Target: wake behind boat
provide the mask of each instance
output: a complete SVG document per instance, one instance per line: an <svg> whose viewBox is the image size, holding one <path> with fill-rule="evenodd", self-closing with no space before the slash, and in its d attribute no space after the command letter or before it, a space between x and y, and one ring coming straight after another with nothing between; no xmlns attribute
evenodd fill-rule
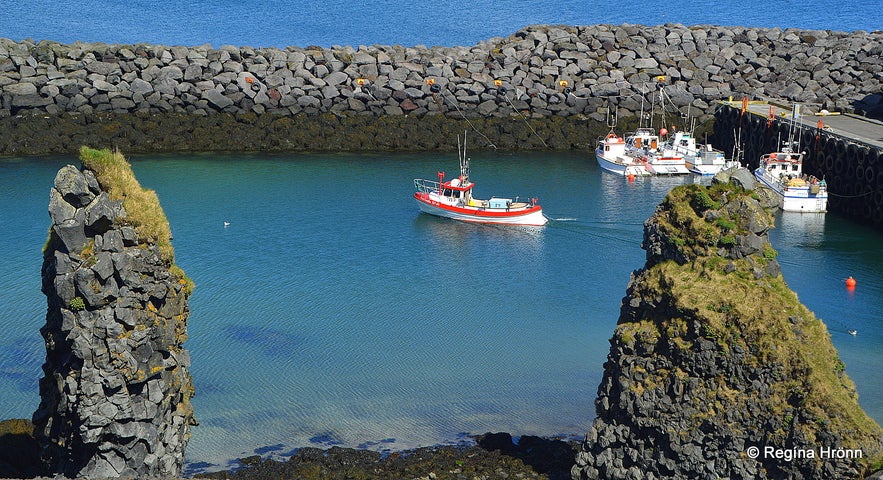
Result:
<svg viewBox="0 0 883 480"><path fill-rule="evenodd" d="M475 198L472 193L475 185L469 178L469 159L466 155L465 134L462 149L458 140L458 150L460 165L460 175L445 182L445 172L437 172L438 180L414 179L415 190L414 197L421 211L429 214L468 222L498 224L541 226L546 224L548 220L543 214L541 206L537 204L537 198L532 198L528 201L519 201L518 196L514 199L494 197L484 200Z"/></svg>

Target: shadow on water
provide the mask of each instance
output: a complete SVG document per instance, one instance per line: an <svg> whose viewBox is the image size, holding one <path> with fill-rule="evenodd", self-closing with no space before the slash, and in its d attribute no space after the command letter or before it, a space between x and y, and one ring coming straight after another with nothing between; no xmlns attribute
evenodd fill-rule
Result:
<svg viewBox="0 0 883 480"><path fill-rule="evenodd" d="M281 355L290 356L298 353L306 341L303 337L281 330L263 326L243 325L228 325L223 328L224 333L230 338L258 351L267 356L277 356Z"/></svg>

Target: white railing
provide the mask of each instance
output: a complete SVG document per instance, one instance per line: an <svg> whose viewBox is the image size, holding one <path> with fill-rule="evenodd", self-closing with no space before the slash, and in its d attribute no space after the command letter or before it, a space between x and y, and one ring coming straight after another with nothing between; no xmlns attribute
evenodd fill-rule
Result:
<svg viewBox="0 0 883 480"><path fill-rule="evenodd" d="M440 183L437 181L428 180L424 179L415 179L414 182L416 191L422 193L437 193L441 190Z"/></svg>

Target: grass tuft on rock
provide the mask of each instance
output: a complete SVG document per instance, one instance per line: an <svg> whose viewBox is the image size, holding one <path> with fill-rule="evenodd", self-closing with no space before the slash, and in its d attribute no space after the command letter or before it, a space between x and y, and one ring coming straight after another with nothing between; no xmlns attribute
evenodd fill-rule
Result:
<svg viewBox="0 0 883 480"><path fill-rule="evenodd" d="M121 201L127 215L122 221L135 228L140 242L144 244L156 244L162 258L170 267L170 273L180 280L188 296L192 292L194 285L181 268L174 264L174 250L171 243L172 236L170 226L155 191L142 187L136 178L130 164L120 152L107 149L100 150L82 146L79 153L83 166L94 173L99 184L108 194L111 199Z"/></svg>

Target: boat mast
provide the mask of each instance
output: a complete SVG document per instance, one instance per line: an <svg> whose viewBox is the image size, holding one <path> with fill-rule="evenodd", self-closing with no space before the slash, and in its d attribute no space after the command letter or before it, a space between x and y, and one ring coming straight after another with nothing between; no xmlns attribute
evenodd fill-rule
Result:
<svg viewBox="0 0 883 480"><path fill-rule="evenodd" d="M464 135L462 145L462 149L459 137L458 135L458 152L460 167L460 174L461 178L464 183L468 181L469 175L469 160L466 154L466 131L464 131Z"/></svg>

